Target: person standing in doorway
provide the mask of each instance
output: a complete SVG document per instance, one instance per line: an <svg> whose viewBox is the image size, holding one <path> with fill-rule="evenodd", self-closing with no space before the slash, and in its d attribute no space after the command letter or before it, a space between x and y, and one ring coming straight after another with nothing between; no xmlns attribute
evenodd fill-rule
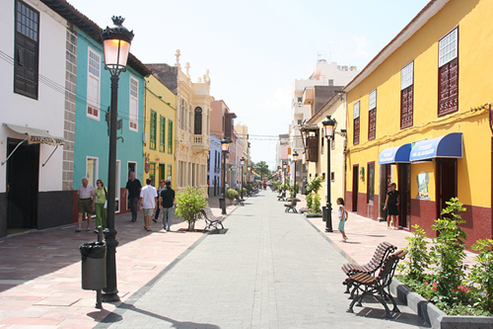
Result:
<svg viewBox="0 0 493 329"><path fill-rule="evenodd" d="M107 211L106 207L107 203L107 193L108 193L107 189L104 185L103 181L99 178L97 181L97 187L95 190L94 200L96 217L96 229L101 225L103 230L107 227Z"/></svg>
<svg viewBox="0 0 493 329"><path fill-rule="evenodd" d="M152 180L148 178L146 181L146 186L141 189L140 196L139 205L139 209L143 209L144 213L144 227L147 231L151 231L150 227L151 221L152 216L153 216L158 204L157 203L157 191L151 184Z"/></svg>
<svg viewBox="0 0 493 329"><path fill-rule="evenodd" d="M161 191L159 199L159 203L162 214L163 228L165 232L170 231L170 227L172 218L172 211L175 200L175 191L171 187L171 181L167 180L165 183L165 188Z"/></svg>
<svg viewBox="0 0 493 329"><path fill-rule="evenodd" d="M165 184L165 180L163 179L161 179L160 182L160 184L157 191L159 197L161 195L161 191L166 188ZM156 223L159 218L160 210L161 206L157 207L155 214L152 220Z"/></svg>
<svg viewBox="0 0 493 329"><path fill-rule="evenodd" d="M126 188L128 192L128 202L131 210L132 216L131 222L136 222L137 219L138 203L140 197L140 193L142 188L141 182L137 179L135 177L135 172L131 172L130 175L130 179L127 181Z"/></svg>
<svg viewBox="0 0 493 329"><path fill-rule="evenodd" d="M90 231L90 225L92 213L94 210L94 204L93 200L94 194L94 187L91 185L86 177L82 177L82 183L79 188L78 193L78 228L74 231L81 232L82 227L82 222L86 213L87 215L87 227L86 231Z"/></svg>
<svg viewBox="0 0 493 329"><path fill-rule="evenodd" d="M387 229L398 229L397 216L399 215L398 208L400 201L400 193L396 189L396 184L392 183L391 188L387 193L385 204L383 210L387 210ZM390 225L391 219L393 223L393 226Z"/></svg>

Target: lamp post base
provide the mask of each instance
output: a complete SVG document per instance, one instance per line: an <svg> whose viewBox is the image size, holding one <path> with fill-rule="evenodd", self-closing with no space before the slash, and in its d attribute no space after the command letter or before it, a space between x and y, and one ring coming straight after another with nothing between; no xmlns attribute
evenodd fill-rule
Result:
<svg viewBox="0 0 493 329"><path fill-rule="evenodd" d="M328 205L323 207L323 219L326 223L326 227L325 232L329 233L332 232L333 232L332 223L331 205Z"/></svg>

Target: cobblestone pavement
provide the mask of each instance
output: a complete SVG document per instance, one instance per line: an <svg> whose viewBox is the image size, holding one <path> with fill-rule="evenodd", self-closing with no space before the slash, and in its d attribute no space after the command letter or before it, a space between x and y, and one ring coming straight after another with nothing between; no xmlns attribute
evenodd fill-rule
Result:
<svg viewBox="0 0 493 329"><path fill-rule="evenodd" d="M96 328L207 328L347 328L409 328L423 325L422 321L407 307L400 305L401 313L386 321L381 305L370 300L361 307L355 307L355 314L345 313L349 303L342 284L344 275L340 268L347 260L316 227L299 215L285 213L282 203L276 201L276 195L268 191L247 200L244 207L238 207L225 221L226 230L219 234L210 234L188 251L186 256L169 268L164 269L157 277L131 296L100 323Z"/></svg>
<svg viewBox="0 0 493 329"><path fill-rule="evenodd" d="M75 233L76 224L4 237L0 239L0 328L92 328L122 303L109 304L104 302L102 310L95 309L95 292L81 290L81 271L79 247L81 243L96 240L93 221L91 231ZM117 239L120 244L117 250L117 263L119 296L124 303L140 289L176 260L185 255L188 248L206 236L200 230L205 226L203 221L196 223L196 232L186 232L187 225L175 217L169 233L163 232L161 223L151 223L152 233L143 229L143 217L140 211L137 222L132 223L130 213L116 216ZM218 215L221 210L217 208L212 211ZM230 206L227 211L232 211L234 207ZM213 205L218 200L210 200ZM85 222L82 227L87 227Z"/></svg>

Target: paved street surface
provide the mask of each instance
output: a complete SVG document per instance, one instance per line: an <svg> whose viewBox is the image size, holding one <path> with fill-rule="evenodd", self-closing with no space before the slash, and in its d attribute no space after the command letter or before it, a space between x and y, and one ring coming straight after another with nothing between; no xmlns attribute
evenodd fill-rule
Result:
<svg viewBox="0 0 493 329"><path fill-rule="evenodd" d="M345 328L349 326L359 328L408 328L422 325L422 321L407 307L400 306L402 313L387 321L381 305L371 301L360 307L355 307L355 314L345 313L349 303L342 284L345 277L340 268L347 260L331 242L312 224L299 215L284 213L284 207L273 192L268 191L248 199L244 207L238 207L225 221L226 230L220 234L211 234L189 250L188 254L173 266L162 271L159 276L130 297L99 324L95 328L208 328ZM366 262L375 248L375 244L366 248L369 252L365 258ZM336 233L332 233L331 238L340 238Z"/></svg>

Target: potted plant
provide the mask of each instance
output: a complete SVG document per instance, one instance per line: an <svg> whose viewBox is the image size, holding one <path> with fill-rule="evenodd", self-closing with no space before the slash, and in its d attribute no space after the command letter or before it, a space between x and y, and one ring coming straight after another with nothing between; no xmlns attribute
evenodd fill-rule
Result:
<svg viewBox="0 0 493 329"><path fill-rule="evenodd" d="M238 195L238 191L237 191L233 189L228 189L226 192L226 198L230 200L230 204L231 204L233 199Z"/></svg>
<svg viewBox="0 0 493 329"><path fill-rule="evenodd" d="M202 190L198 190L191 188L193 187L188 186L185 191L177 195L176 200L176 208L175 212L178 217L188 222L188 230L193 232L195 223L198 220L202 217L200 209L204 208L208 206L205 196Z"/></svg>

